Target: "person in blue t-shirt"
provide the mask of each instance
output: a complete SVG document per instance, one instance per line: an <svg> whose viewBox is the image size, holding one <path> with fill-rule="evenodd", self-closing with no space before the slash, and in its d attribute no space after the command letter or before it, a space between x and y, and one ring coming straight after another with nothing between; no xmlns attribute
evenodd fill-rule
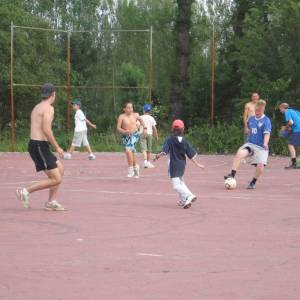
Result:
<svg viewBox="0 0 300 300"><path fill-rule="evenodd" d="M172 123L172 134L165 140L162 151L158 154L155 155L155 160L159 159L161 156L168 155L169 157L169 175L170 175L173 188L178 192L180 199L178 205L182 206L184 209L191 207L192 202L196 201L196 197L189 189L184 183L183 176L185 171L186 163L186 156L194 162L200 169L205 167L196 161L197 153L183 136L184 130L184 125L183 121L178 119Z"/></svg>
<svg viewBox="0 0 300 300"><path fill-rule="evenodd" d="M296 169L297 167L296 154L296 147L300 147L300 112L294 109L290 108L288 103L281 103L279 108L281 113L283 114L286 122L286 126L283 126L282 131L285 132L290 132L288 139L288 147L290 154L291 158L291 162L289 166L285 167L285 169Z"/></svg>
<svg viewBox="0 0 300 300"><path fill-rule="evenodd" d="M269 143L272 127L270 119L264 114L266 103L264 100L260 100L256 103L255 110L255 116L249 117L247 125L249 129L247 138L247 142L242 146L238 150L233 162L231 173L225 176L224 175L224 179L230 178L234 178L241 161L247 157L250 157L250 163L256 167L255 174L252 180L249 184L247 188L250 189L254 189L256 186L256 182L261 175L267 162L269 153Z"/></svg>

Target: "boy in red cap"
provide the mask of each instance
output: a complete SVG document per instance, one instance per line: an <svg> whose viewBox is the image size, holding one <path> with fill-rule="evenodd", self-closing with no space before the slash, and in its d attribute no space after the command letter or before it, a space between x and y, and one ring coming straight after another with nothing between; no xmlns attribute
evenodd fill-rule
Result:
<svg viewBox="0 0 300 300"><path fill-rule="evenodd" d="M185 210L186 209L192 206L192 202L196 201L196 197L189 189L185 184L183 178L184 173L186 164L186 156L194 162L200 169L205 167L196 161L197 153L183 136L184 130L184 125L183 121L178 119L172 123L172 134L165 140L163 148L161 152L155 156L155 160L159 159L160 157L165 155L169 155L169 175L170 175L173 188L178 192L180 199L178 205L182 206Z"/></svg>

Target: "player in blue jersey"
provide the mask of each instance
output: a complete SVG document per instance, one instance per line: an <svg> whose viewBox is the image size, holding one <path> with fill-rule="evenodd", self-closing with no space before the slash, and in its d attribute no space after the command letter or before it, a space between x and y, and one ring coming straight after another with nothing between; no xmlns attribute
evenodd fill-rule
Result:
<svg viewBox="0 0 300 300"><path fill-rule="evenodd" d="M290 154L291 158L291 162L289 166L285 167L285 169L296 169L297 167L296 156L296 147L300 147L300 112L294 109L290 108L288 103L281 103L279 109L280 107L280 111L284 116L286 123L286 124L282 129L282 131L286 131L290 132L288 139L288 147Z"/></svg>
<svg viewBox="0 0 300 300"><path fill-rule="evenodd" d="M238 150L236 155L234 158L231 173L225 176L224 175L224 179L230 178L234 178L241 162L241 161L247 157L250 157L250 163L256 167L255 174L252 180L249 184L247 188L250 189L254 189L256 185L256 182L261 175L267 162L269 153L269 143L272 127L270 119L264 114L266 103L264 100L260 100L256 103L255 110L255 116L251 116L248 120L247 125L249 129L247 138L247 142L242 146Z"/></svg>

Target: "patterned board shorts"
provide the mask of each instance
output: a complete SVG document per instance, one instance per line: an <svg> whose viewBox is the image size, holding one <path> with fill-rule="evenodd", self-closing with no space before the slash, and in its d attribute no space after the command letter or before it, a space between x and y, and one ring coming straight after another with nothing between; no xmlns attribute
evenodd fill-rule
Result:
<svg viewBox="0 0 300 300"><path fill-rule="evenodd" d="M123 135L122 138L123 145L125 148L125 150L129 150L133 152L136 152L135 145L139 140L140 136L140 133L136 132L135 133L128 135Z"/></svg>

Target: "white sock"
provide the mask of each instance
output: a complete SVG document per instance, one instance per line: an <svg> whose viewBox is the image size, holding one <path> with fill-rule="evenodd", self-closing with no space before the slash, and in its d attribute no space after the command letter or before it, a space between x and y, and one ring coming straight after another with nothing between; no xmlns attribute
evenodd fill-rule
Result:
<svg viewBox="0 0 300 300"><path fill-rule="evenodd" d="M23 188L22 193L26 195L30 194L29 193L27 189L25 188Z"/></svg>

